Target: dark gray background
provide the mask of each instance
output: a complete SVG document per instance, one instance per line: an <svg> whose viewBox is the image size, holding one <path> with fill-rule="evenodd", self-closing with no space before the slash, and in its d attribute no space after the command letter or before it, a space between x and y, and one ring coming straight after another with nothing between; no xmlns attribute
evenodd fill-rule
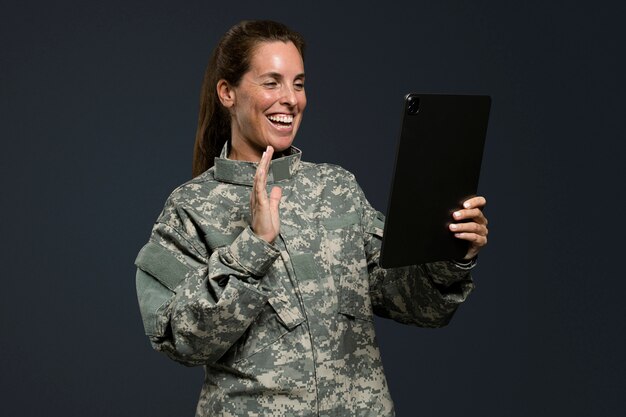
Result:
<svg viewBox="0 0 626 417"><path fill-rule="evenodd" d="M579 1L414 1L409 3L269 2L82 1L22 2L2 0L0 14L0 112L2 204L0 390L2 416L192 416L202 380L202 370L182 367L151 350L143 333L134 291L134 259L170 191L190 177L200 83L211 49L229 26L246 17L279 19L304 34L309 46L306 59L308 107L297 141L307 160L335 162L353 171L375 208L385 209L403 94L409 92L488 93L494 99L479 191L489 199L490 241L475 272L477 289L448 328L435 330L412 328L378 319L378 334L388 378L399 416L626 416L625 383L623 218L624 86L623 3Z"/></svg>

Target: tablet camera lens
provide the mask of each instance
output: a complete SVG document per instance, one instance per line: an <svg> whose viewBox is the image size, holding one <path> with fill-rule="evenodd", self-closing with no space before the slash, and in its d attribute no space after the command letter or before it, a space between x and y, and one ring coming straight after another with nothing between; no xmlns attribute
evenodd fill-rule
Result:
<svg viewBox="0 0 626 417"><path fill-rule="evenodd" d="M414 96L411 96L407 98L407 111L409 115L414 115L418 113L419 109L419 98Z"/></svg>

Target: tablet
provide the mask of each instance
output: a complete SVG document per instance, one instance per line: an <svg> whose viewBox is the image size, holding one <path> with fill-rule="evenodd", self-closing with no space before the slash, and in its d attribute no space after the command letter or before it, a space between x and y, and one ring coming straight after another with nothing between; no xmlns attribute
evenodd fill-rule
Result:
<svg viewBox="0 0 626 417"><path fill-rule="evenodd" d="M477 194L478 183L491 101L490 96L478 95L415 94L407 94L404 100L400 138L397 147L395 164L384 230L380 263L383 268L389 268L445 260L462 259L467 252L469 243L456 238L447 226L453 221L452 213L462 207L462 202Z"/></svg>

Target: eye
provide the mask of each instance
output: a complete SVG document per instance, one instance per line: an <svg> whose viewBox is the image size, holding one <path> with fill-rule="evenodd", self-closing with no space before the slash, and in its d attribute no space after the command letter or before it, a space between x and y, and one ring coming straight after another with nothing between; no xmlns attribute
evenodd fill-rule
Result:
<svg viewBox="0 0 626 417"><path fill-rule="evenodd" d="M279 84L275 81L267 81L263 83L263 85L264 87L272 89L277 87L278 85Z"/></svg>
<svg viewBox="0 0 626 417"><path fill-rule="evenodd" d="M304 82L302 81L296 81L294 84L294 89L300 91L304 90Z"/></svg>

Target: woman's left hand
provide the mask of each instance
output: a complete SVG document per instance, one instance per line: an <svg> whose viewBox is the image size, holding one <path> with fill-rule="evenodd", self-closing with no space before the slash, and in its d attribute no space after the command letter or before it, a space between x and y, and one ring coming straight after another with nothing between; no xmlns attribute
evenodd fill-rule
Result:
<svg viewBox="0 0 626 417"><path fill-rule="evenodd" d="M480 195L466 200L463 204L464 208L453 213L453 220L458 221L465 220L460 223L451 223L448 228L454 233L455 237L470 242L469 250L463 259L468 260L474 258L478 253L487 243L488 228L487 227L488 221L482 211L486 204L486 199Z"/></svg>

